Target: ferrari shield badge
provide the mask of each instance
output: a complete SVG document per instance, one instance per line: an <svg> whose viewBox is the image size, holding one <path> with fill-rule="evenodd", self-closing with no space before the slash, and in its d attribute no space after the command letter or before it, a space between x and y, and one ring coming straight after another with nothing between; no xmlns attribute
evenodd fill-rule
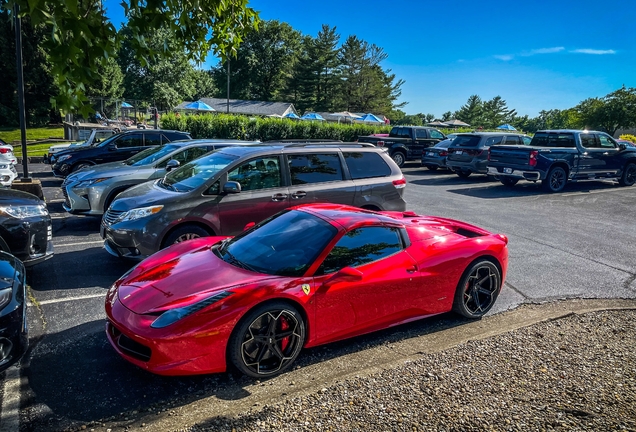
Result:
<svg viewBox="0 0 636 432"><path fill-rule="evenodd" d="M309 284L303 284L301 287L305 295L309 295L311 289Z"/></svg>

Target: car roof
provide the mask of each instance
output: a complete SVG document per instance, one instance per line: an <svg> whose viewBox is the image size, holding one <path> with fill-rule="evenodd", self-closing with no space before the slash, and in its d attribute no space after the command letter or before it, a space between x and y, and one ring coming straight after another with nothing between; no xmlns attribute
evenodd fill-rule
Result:
<svg viewBox="0 0 636 432"><path fill-rule="evenodd" d="M367 143L342 143L338 142L330 143L299 143L296 142L292 143L277 145L273 143L260 145L238 146L227 147L221 150L224 153L240 157L252 154L258 154L266 152L282 152L286 149L293 149L293 152L302 152L306 149L317 150L315 149L326 150L337 150L354 148L357 150L364 150L376 152L383 151L383 149Z"/></svg>
<svg viewBox="0 0 636 432"><path fill-rule="evenodd" d="M492 136L513 135L524 135L523 133L512 131L508 131L510 132L474 132L460 133L456 133L456 136L473 136L471 135L480 136Z"/></svg>
<svg viewBox="0 0 636 432"><path fill-rule="evenodd" d="M260 141L245 141L241 140L221 139L186 139L182 140L177 140L169 142L164 145L174 145L182 147L189 146L203 145L212 144L221 144L244 145L251 145L260 144Z"/></svg>
<svg viewBox="0 0 636 432"><path fill-rule="evenodd" d="M601 133L606 134L606 132L601 131L589 130L567 129L550 129L548 130L539 130L535 133Z"/></svg>

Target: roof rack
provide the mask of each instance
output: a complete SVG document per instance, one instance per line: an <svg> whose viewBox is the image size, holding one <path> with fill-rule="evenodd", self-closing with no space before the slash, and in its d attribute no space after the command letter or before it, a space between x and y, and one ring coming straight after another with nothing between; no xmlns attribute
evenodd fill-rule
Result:
<svg viewBox="0 0 636 432"><path fill-rule="evenodd" d="M273 142L268 144L274 145L279 144L287 148L292 147L323 147L327 146L344 147L369 148L377 148L374 144L369 143L355 142L329 141L311 142L299 142L279 142L275 143Z"/></svg>

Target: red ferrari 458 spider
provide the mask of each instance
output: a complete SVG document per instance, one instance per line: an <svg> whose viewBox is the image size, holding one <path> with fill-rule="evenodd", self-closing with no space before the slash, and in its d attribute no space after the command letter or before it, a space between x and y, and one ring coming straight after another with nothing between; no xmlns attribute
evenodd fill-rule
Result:
<svg viewBox="0 0 636 432"><path fill-rule="evenodd" d="M111 286L106 298L107 337L117 352L127 360L149 371L164 375L178 375L223 372L230 364L251 377L268 377L281 373L290 367L303 348L352 337L451 310L470 318L480 318L492 307L502 287L508 263L507 238L455 220L417 215L412 212L373 212L343 205L316 204L291 208L266 220L235 237L205 237L173 245L144 260Z"/></svg>

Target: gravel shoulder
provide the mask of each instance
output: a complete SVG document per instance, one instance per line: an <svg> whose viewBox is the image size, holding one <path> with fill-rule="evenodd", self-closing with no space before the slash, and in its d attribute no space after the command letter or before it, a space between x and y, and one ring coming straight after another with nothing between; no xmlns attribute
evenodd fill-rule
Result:
<svg viewBox="0 0 636 432"><path fill-rule="evenodd" d="M74 427L98 431L134 429L199 432L204 431L399 430L463 431L470 430L636 430L636 303L632 300L568 300L542 304L528 305L480 320L355 352L297 369L265 382L236 377L241 394L218 393L187 403L157 405L147 411L122 413L121 417Z"/></svg>

